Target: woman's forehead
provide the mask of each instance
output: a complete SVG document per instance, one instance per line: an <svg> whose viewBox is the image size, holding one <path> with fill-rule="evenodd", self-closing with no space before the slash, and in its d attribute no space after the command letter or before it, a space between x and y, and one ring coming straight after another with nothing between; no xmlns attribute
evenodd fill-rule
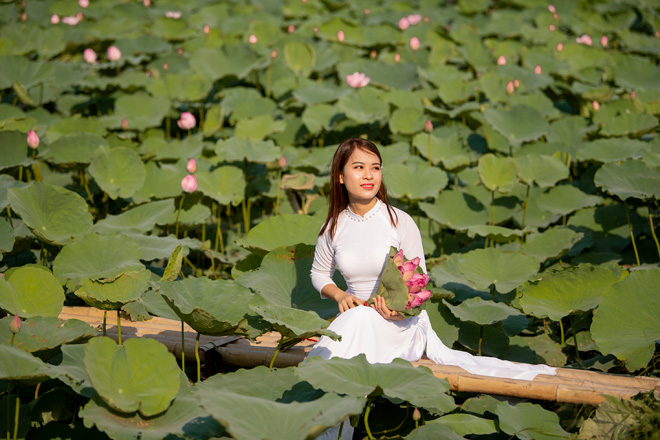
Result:
<svg viewBox="0 0 660 440"><path fill-rule="evenodd" d="M366 150L360 149L361 148L356 148L349 157L347 163L350 164L355 162L359 162L371 164L376 163L380 164L380 160L377 155Z"/></svg>

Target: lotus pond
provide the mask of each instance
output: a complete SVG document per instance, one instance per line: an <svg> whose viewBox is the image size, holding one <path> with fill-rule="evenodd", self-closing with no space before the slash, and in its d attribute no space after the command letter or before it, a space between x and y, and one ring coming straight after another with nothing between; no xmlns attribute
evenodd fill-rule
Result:
<svg viewBox="0 0 660 440"><path fill-rule="evenodd" d="M81 321L56 319L64 305L88 305L108 312L108 325L158 316L184 321L201 334L216 336L240 334L252 339L270 330L280 331L284 348L306 337L330 334L327 319L337 313L336 305L319 300L308 277L317 233L325 216L330 158L337 144L350 136L365 136L381 145L385 177L394 204L413 215L422 232L434 297L425 305L436 331L447 346L510 360L658 377L660 326L660 247L657 236L660 187L660 2L652 0L600 1L409 1L277 0L227 1L30 0L0 3L0 305L0 429L6 438L210 439L220 437L286 439L310 438L349 415L361 420L357 435L379 438L519 439L648 437L658 430L658 400L648 395L624 404L613 399L595 407L448 393L448 383L403 361L380 367L363 360L314 362L288 369L246 368L200 380L193 359L182 364L158 341L136 338L118 344Z"/></svg>

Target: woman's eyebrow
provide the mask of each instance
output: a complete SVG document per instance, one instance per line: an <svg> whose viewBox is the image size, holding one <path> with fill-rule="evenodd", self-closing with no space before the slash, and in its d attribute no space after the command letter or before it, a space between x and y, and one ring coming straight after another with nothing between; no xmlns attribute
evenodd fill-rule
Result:
<svg viewBox="0 0 660 440"><path fill-rule="evenodd" d="M352 163L352 165L356 164L360 164L364 165L364 162L358 161L356 161ZM382 164L379 162L375 162L373 163L372 164L372 165L376 165L380 166Z"/></svg>

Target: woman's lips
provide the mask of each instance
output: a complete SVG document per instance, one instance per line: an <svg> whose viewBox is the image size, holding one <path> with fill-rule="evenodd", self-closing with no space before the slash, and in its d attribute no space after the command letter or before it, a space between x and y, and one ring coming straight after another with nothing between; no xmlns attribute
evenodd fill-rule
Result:
<svg viewBox="0 0 660 440"><path fill-rule="evenodd" d="M374 184L362 184L361 187L365 189L370 190L374 188Z"/></svg>

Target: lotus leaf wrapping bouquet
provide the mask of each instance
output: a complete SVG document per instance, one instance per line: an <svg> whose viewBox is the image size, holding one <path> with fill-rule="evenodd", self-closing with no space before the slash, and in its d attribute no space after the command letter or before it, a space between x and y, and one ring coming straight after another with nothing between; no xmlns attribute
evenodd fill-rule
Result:
<svg viewBox="0 0 660 440"><path fill-rule="evenodd" d="M373 304L373 297L378 295L384 298L387 307L407 317L417 316L422 310L420 306L431 297L431 292L424 289L430 278L419 267L420 257L410 260L406 260L401 250L391 247L389 255L392 258L387 258L383 270L378 287L366 304Z"/></svg>

